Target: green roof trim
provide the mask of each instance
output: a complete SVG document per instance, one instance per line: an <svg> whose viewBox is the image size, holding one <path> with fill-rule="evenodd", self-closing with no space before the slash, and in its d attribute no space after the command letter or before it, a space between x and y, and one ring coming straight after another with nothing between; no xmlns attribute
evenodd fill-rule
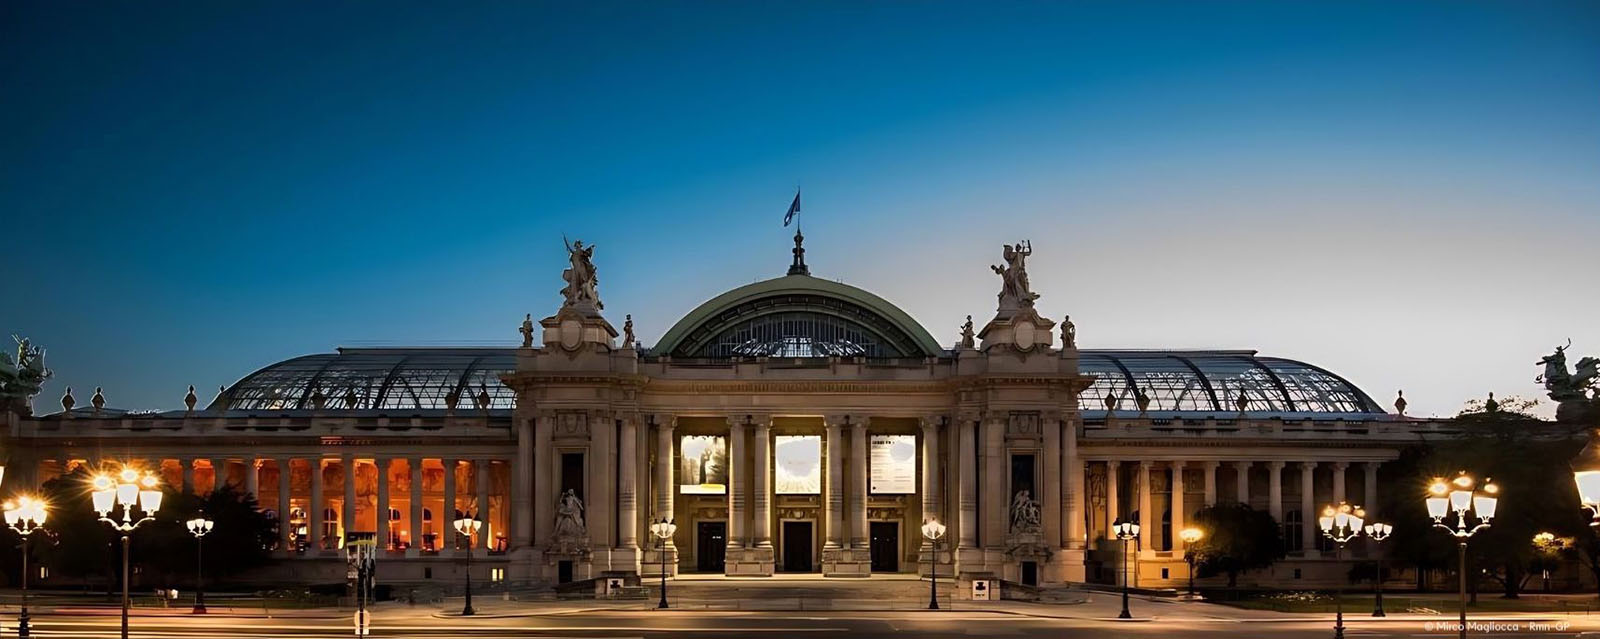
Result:
<svg viewBox="0 0 1600 639"><path fill-rule="evenodd" d="M805 293L835 298L855 304L876 314L908 335L922 351L923 356L936 356L944 350L924 327L905 312L886 300L865 290L838 282L802 275L789 275L757 282L730 290L703 303L687 314L669 329L653 348L656 353L666 354L672 352L699 326L724 310L751 300L777 295Z"/></svg>

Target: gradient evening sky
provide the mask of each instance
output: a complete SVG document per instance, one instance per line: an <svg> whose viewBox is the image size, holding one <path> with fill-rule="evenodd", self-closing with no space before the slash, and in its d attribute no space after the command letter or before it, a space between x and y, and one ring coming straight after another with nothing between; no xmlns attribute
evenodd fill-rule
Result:
<svg viewBox="0 0 1600 639"><path fill-rule="evenodd" d="M799 182L812 273L867 288L898 304L949 345L966 313L982 321L993 313L1001 242L1032 239L1031 279L1045 316L1073 315L1084 347L1246 347L1323 366L1354 380L1386 407L1403 387L1415 414L1448 414L1489 391L1540 397L1534 362L1570 336L1575 354L1600 352L1600 2L1059 3L470 3L8 2L0 6L0 211L5 232L0 329L34 338L57 373L35 405L50 413L69 384L83 406L98 384L116 408L177 408L189 383L209 402L217 387L273 362L342 345L514 344L523 313L544 317L558 308L563 234L596 243L602 297L614 325L630 312L646 345L697 304L735 285L784 274L792 232L779 221Z"/></svg>

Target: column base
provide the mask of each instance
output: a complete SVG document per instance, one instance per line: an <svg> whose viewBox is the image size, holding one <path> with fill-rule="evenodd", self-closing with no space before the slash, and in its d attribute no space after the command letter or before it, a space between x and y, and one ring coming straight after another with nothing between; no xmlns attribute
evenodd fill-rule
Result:
<svg viewBox="0 0 1600 639"><path fill-rule="evenodd" d="M1086 551L1082 549L1061 548L1052 556L1047 574L1047 581L1063 583L1083 583L1087 581Z"/></svg>
<svg viewBox="0 0 1600 639"><path fill-rule="evenodd" d="M725 558L725 575L730 576L753 577L769 577L773 575L775 568L774 549L769 547L765 548L757 547L744 547L739 549L729 548Z"/></svg>
<svg viewBox="0 0 1600 639"><path fill-rule="evenodd" d="M669 546L665 550L657 549L644 549L640 566L640 575L649 577L660 578L663 570L662 555L665 554L665 568L668 576L676 576L679 570L678 565L678 551L675 546Z"/></svg>
<svg viewBox="0 0 1600 639"><path fill-rule="evenodd" d="M836 548L832 549L824 548L822 556L822 572L825 577L871 577L871 565L870 550L866 549L844 548Z"/></svg>

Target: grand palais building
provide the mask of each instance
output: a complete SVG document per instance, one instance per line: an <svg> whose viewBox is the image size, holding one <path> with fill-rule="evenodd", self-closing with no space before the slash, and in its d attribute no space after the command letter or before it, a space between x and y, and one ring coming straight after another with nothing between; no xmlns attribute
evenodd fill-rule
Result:
<svg viewBox="0 0 1600 639"><path fill-rule="evenodd" d="M1189 578L1178 530L1204 505L1236 500L1270 512L1284 528L1289 557L1241 582L1278 585L1329 583L1344 569L1320 540L1313 513L1332 501L1375 504L1380 466L1447 425L1388 412L1357 385L1317 365L1245 351L1079 350L1074 325L1038 315L1025 264L1030 245L1007 246L998 266L999 301L970 300L980 320L939 339L879 294L810 275L798 233L788 273L711 296L648 347L634 341L631 318L619 330L599 299L592 246L572 245L563 304L547 317L522 321L520 348L343 348L272 363L225 387L211 403L162 413L129 413L105 407L102 398L62 397L65 410L6 416L7 480L33 486L82 465L129 460L160 472L170 486L203 493L229 483L252 494L281 524L270 579L341 582L347 533L374 533L379 544L378 578L390 582L459 579L470 564L474 580L537 584L675 573L709 573L760 579L796 572L836 578L927 572L1024 584L1117 583L1124 563L1110 524L1127 519L1142 524L1142 543L1128 554L1138 586L1175 586ZM456 512L476 513L486 524L470 542L458 540L449 523ZM920 532L928 519L947 524L948 534L934 546ZM664 544L650 535L650 523L665 517L678 526ZM1362 558L1367 548L1356 543L1342 561Z"/></svg>

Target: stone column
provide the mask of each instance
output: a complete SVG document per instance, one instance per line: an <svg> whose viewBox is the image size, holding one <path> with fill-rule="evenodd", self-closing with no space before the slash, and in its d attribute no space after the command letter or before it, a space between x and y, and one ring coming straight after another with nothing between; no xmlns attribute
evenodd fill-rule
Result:
<svg viewBox="0 0 1600 639"><path fill-rule="evenodd" d="M227 481L227 472L229 461L227 458L212 458L213 476L213 491L221 491L226 487Z"/></svg>
<svg viewBox="0 0 1600 639"><path fill-rule="evenodd" d="M983 495L983 547L988 548L1004 548L1008 519L1006 513L1011 497L1008 493L1006 480L1009 468L1004 452L1004 432L1006 425L1006 415L987 414L981 424L984 430L983 445L984 474Z"/></svg>
<svg viewBox="0 0 1600 639"><path fill-rule="evenodd" d="M288 458L277 458L276 463L279 470L278 491L278 515L280 542L279 556L286 556L292 553L294 546L294 532L293 527L290 523L290 514L292 510L291 496L292 486L292 460Z"/></svg>
<svg viewBox="0 0 1600 639"><path fill-rule="evenodd" d="M1235 461L1234 464L1236 471L1236 484L1237 502L1250 505L1249 486L1249 474L1253 463L1249 461Z"/></svg>
<svg viewBox="0 0 1600 639"><path fill-rule="evenodd" d="M558 461L553 454L552 445L552 438L554 414L539 414L534 424L535 442L531 463L536 480L530 497L533 504L534 530L534 545L539 548L544 548L550 542L554 520L553 502L558 496L560 485L558 479Z"/></svg>
<svg viewBox="0 0 1600 639"><path fill-rule="evenodd" d="M1108 539L1116 539L1115 530L1115 525L1120 519L1119 487L1120 461L1116 460L1108 460L1106 463L1107 467L1106 476L1107 510L1106 514L1107 522L1106 534Z"/></svg>
<svg viewBox="0 0 1600 639"><path fill-rule="evenodd" d="M1171 465L1171 481L1169 485L1169 507L1171 511L1171 527L1170 550L1183 550L1184 546L1179 537L1179 533L1185 526L1187 512L1185 501L1186 485L1184 475L1185 461L1172 461Z"/></svg>
<svg viewBox="0 0 1600 639"><path fill-rule="evenodd" d="M434 520L436 529L439 533L440 545L440 556L445 557L453 556L458 541L454 526L457 493L456 476L458 461L453 458L441 458L441 462L444 471L443 480L443 498L441 512L435 514Z"/></svg>
<svg viewBox="0 0 1600 639"><path fill-rule="evenodd" d="M851 484L851 521L852 547L856 549L869 549L869 543L867 511L868 485L867 477L868 463L867 427L869 418L859 417L852 420Z"/></svg>
<svg viewBox="0 0 1600 639"><path fill-rule="evenodd" d="M516 433L517 441L517 454L513 462L514 483L511 490L511 501L513 513L511 529L513 534L511 543L515 547L531 546L533 542L534 462L534 439L532 417L518 420Z"/></svg>
<svg viewBox="0 0 1600 639"><path fill-rule="evenodd" d="M378 514L372 519L378 523L378 550L380 554L389 550L389 457L374 457L371 462L378 467Z"/></svg>
<svg viewBox="0 0 1600 639"><path fill-rule="evenodd" d="M674 511L675 478L674 435L676 416L668 415L657 415L655 419L657 424L656 493L657 498L655 519L665 518L675 520ZM665 541L664 548L669 552L675 550L674 539L670 538Z"/></svg>
<svg viewBox="0 0 1600 639"><path fill-rule="evenodd" d="M925 416L920 419L922 445L921 470L922 475L921 496L922 517L924 521L937 520L948 526L948 521L944 520L939 506L938 489L939 466L938 461L938 426L943 417L937 416ZM932 542L925 537L921 537L920 553L932 552L933 547Z"/></svg>
<svg viewBox="0 0 1600 639"><path fill-rule="evenodd" d="M1158 521L1153 517L1150 481L1152 462L1142 460L1139 464L1138 481L1138 497L1140 533L1143 543L1143 550L1148 551L1154 550L1154 545L1151 540L1157 536L1157 532L1153 526Z"/></svg>
<svg viewBox="0 0 1600 639"><path fill-rule="evenodd" d="M1370 520L1377 517L1379 513L1377 498L1378 469L1381 462L1364 462L1364 469L1365 473L1363 486L1365 502L1364 506Z"/></svg>
<svg viewBox="0 0 1600 639"><path fill-rule="evenodd" d="M251 497L258 497L259 493L259 476L260 466L263 460L252 457L246 457L243 461L244 478L245 482L244 490Z"/></svg>
<svg viewBox="0 0 1600 639"><path fill-rule="evenodd" d="M1039 492L1034 495L1041 507L1040 513L1045 545L1050 548L1063 548L1062 489L1066 479L1063 473L1061 445L1061 421L1058 415L1051 412L1047 412L1040 416L1040 426L1044 444L1042 481Z"/></svg>
<svg viewBox="0 0 1600 639"><path fill-rule="evenodd" d="M1337 503L1346 501L1346 487L1345 483L1346 477L1347 462L1340 461L1332 463L1332 478L1333 502Z"/></svg>
<svg viewBox="0 0 1600 639"><path fill-rule="evenodd" d="M1084 507L1087 502L1085 488L1085 466L1079 455L1077 436L1077 417L1075 413L1061 423L1062 451L1063 459L1062 468L1066 475L1066 489L1063 498L1063 509L1065 513L1063 548L1083 549L1086 544Z"/></svg>
<svg viewBox="0 0 1600 639"><path fill-rule="evenodd" d="M622 421L620 439L618 443L618 472L619 482L618 493L619 533L618 546L637 558L639 548L638 539L638 479L637 475L638 459L637 447L639 415L625 415Z"/></svg>
<svg viewBox="0 0 1600 639"><path fill-rule="evenodd" d="M960 420L958 449L960 453L960 479L959 499L960 513L958 547L962 549L976 548L978 526L977 499L977 481L974 420L964 415Z"/></svg>
<svg viewBox="0 0 1600 639"><path fill-rule="evenodd" d="M1317 552L1315 544L1317 529L1316 517L1318 513L1315 507L1314 488L1314 472L1317 462L1302 462L1300 466L1301 474L1300 488L1301 514L1301 537L1302 547L1308 556L1315 556Z"/></svg>
<svg viewBox="0 0 1600 639"><path fill-rule="evenodd" d="M182 492L185 494L192 494L196 495L200 494L195 483L195 467L196 459L192 458L180 458L179 462L182 466Z"/></svg>
<svg viewBox="0 0 1600 639"><path fill-rule="evenodd" d="M355 530L356 522L356 501L355 480L356 468L355 461L350 453L340 455L340 459L343 481L343 500L341 512L341 528L347 534Z"/></svg>
<svg viewBox="0 0 1600 639"><path fill-rule="evenodd" d="M406 552L407 557L419 557L424 544L423 529L423 485L424 481L423 464L423 458L412 457L407 459L409 497L408 516L410 524L410 531L409 547Z"/></svg>
<svg viewBox="0 0 1600 639"><path fill-rule="evenodd" d="M1219 462L1213 461L1208 461L1203 463L1204 505L1208 507L1215 505L1217 497L1216 473L1219 466Z"/></svg>
<svg viewBox="0 0 1600 639"><path fill-rule="evenodd" d="M825 417L826 494L823 500L826 530L824 550L842 548L848 540L843 529L843 497L845 490L843 483L843 462L845 446L841 432L841 425L845 420L844 416L832 415Z"/></svg>
<svg viewBox="0 0 1600 639"><path fill-rule="evenodd" d="M745 537L746 501L744 493L745 484L742 475L747 470L744 443L744 416L731 416L727 418L729 426L729 462L728 483L729 515L727 549L742 549L745 545Z"/></svg>
<svg viewBox="0 0 1600 639"><path fill-rule="evenodd" d="M489 493L490 466L491 461L487 459L477 459L472 462L474 469L475 515L482 523L478 536L478 541L474 550L477 556L485 556L490 546L488 542L492 539L490 498Z"/></svg>
<svg viewBox="0 0 1600 639"><path fill-rule="evenodd" d="M771 530L771 456L770 448L772 418L768 416L756 416L754 420L754 431L751 449L754 462L752 472L751 490L753 494L754 508L752 527L752 539L756 548L772 548Z"/></svg>
<svg viewBox="0 0 1600 639"><path fill-rule="evenodd" d="M613 521L617 504L614 484L615 478L613 462L616 450L614 439L617 432L615 417L608 413L588 416L589 442L586 460L586 470L588 478L588 493L585 497L584 521L592 548L612 549L615 543ZM594 556L595 568L601 570L609 570L609 552Z"/></svg>
<svg viewBox="0 0 1600 639"><path fill-rule="evenodd" d="M323 548L322 542L325 501L322 461L321 456L314 456L310 459L311 471L311 487L310 506L308 514L308 527L309 549L314 553Z"/></svg>
<svg viewBox="0 0 1600 639"><path fill-rule="evenodd" d="M1286 464L1280 461L1268 462L1269 474L1269 513L1281 526L1284 513L1283 507L1282 472Z"/></svg>

